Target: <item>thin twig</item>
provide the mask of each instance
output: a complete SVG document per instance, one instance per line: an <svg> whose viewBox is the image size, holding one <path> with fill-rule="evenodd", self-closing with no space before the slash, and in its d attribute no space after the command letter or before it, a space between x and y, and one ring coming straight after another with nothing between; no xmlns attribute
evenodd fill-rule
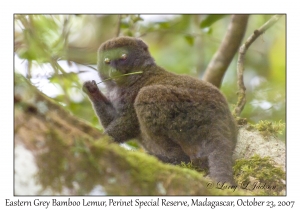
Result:
<svg viewBox="0 0 300 210"><path fill-rule="evenodd" d="M238 95L238 99L237 104L233 111L233 115L238 117L241 113L246 103L246 87L245 87L243 78L244 66L245 55L247 50L252 43L262 34L269 28L277 22L282 15L274 15L273 17L258 29L253 32L253 33L240 48L239 50L239 54L237 64L237 76L238 74L237 82L239 90Z"/></svg>

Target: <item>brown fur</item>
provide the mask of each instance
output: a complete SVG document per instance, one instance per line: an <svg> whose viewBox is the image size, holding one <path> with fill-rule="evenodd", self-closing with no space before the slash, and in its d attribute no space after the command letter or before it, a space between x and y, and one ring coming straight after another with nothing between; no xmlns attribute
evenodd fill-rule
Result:
<svg viewBox="0 0 300 210"><path fill-rule="evenodd" d="M89 81L84 84L84 90L88 95L101 122L107 134L111 136L116 142L123 142L134 138L138 139L148 152L163 161L175 164L192 161L193 163L202 167L208 167L210 176L216 181L234 183L232 171L232 155L236 142L236 126L225 98L216 87L206 82L187 76L173 74L156 65L148 50L147 45L139 39L123 37L107 41L99 47L98 64L99 75L103 79L108 79L110 74L120 75L140 71L144 73L121 77L105 82L107 90L106 97L101 93L94 81ZM128 56L124 61L119 57L124 53ZM105 58L109 58L110 63L104 63Z"/></svg>

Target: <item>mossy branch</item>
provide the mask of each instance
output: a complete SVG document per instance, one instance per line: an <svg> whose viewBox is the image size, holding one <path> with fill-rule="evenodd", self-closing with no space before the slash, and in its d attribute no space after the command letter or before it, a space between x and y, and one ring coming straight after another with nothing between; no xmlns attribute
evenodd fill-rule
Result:
<svg viewBox="0 0 300 210"><path fill-rule="evenodd" d="M88 194L95 186L100 185L107 195L234 195L245 193L238 190L234 192L231 190L207 189L207 183L211 181L196 171L176 166L165 164L159 161L154 157L138 151L128 151L110 140L108 136L103 135L100 131L87 123L73 116L61 106L50 99L28 83L21 77L16 77L15 96L15 146L19 145L23 145L34 154L36 165L38 169L37 180L39 184L45 189L50 189L54 193L66 193L72 195Z"/></svg>

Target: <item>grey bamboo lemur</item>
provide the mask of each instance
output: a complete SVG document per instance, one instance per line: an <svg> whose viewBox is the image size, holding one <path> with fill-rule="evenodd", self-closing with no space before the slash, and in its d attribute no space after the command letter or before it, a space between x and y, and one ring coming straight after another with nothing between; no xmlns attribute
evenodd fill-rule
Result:
<svg viewBox="0 0 300 210"><path fill-rule="evenodd" d="M187 76L173 74L156 65L148 50L148 46L140 39L125 37L108 40L100 46L98 56L98 69L101 79L105 81L107 91L106 96L100 92L95 81L84 82L83 90L89 97L106 133L117 142L124 142L133 138L138 139L145 149L151 154L168 163L177 164L190 161L201 167L208 167L210 177L216 181L234 183L232 168L232 156L236 143L236 126L225 98L216 87L206 82ZM109 78L116 78L111 80L105 80Z"/></svg>

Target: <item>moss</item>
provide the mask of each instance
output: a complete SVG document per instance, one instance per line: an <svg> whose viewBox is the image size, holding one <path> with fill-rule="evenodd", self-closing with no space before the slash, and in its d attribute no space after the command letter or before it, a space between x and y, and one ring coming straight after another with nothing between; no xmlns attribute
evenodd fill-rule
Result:
<svg viewBox="0 0 300 210"><path fill-rule="evenodd" d="M204 174L208 174L208 169L203 169L199 167L196 165L195 165L191 162L188 163L182 162L181 163L179 166L183 168L185 168L199 172L202 172L200 173L204 172Z"/></svg>
<svg viewBox="0 0 300 210"><path fill-rule="evenodd" d="M233 194L237 196L238 192L226 191L215 189L207 189L206 184L209 180L205 179L202 174L194 170L192 164L185 164L186 168L162 163L155 157L136 151L129 151L112 142L109 137L105 137L100 140L88 141L85 138L75 137L72 144L65 142L63 133L50 131L48 135L45 146L46 150L37 156L39 171L38 177L45 190L50 188L54 193L60 193L66 188L73 194L80 195L89 193L96 185L101 185L105 191L107 195L186 195L190 194L197 195L224 195ZM183 186L182 183L186 183L188 179L189 184Z"/></svg>
<svg viewBox="0 0 300 210"><path fill-rule="evenodd" d="M285 128L285 123L280 122L282 121L275 122L271 122L266 120L262 120L255 124L249 124L248 129L248 130L255 129L259 131L264 137L271 136L277 136L282 134Z"/></svg>
<svg viewBox="0 0 300 210"><path fill-rule="evenodd" d="M127 141L125 144L134 150L140 150L138 149L143 150L140 145L136 140L129 140L131 141Z"/></svg>
<svg viewBox="0 0 300 210"><path fill-rule="evenodd" d="M237 125L242 126L242 125L246 125L248 122L246 118L243 118L236 116L235 115L235 119L237 123Z"/></svg>
<svg viewBox="0 0 300 210"><path fill-rule="evenodd" d="M154 157L141 152L133 151L127 151L117 145L113 145L113 153L119 156L116 163L119 169L124 169L120 175L127 182L132 183L129 185L139 185L140 192L134 190L136 188L132 188L133 191L129 192L127 188L126 195L137 195L137 194L141 195L142 192L147 193L146 195L157 195L159 192L164 194L166 190L161 183L161 176L165 176L165 177L169 176L168 172L162 173L169 166L163 164ZM157 183L152 185L151 183Z"/></svg>
<svg viewBox="0 0 300 210"><path fill-rule="evenodd" d="M234 166L234 175L235 179L241 188L246 190L255 191L255 194L268 195L280 195L285 188L285 182L286 176L284 171L280 168L275 166L275 164L270 157L260 157L259 155L255 155L249 159L238 159Z"/></svg>
<svg viewBox="0 0 300 210"><path fill-rule="evenodd" d="M100 159L106 163L106 165L110 165L110 168L102 169L100 170L109 170L111 174L102 174L107 177L104 179L109 179L113 178L115 181L105 185L105 189L108 195L162 195L166 194L171 195L186 195L191 192L190 186L186 186L186 190L182 185L187 179L191 182L195 182L195 192L201 192L208 195L213 194L228 194L228 192L219 190L207 189L205 185L202 185L208 181L203 177L203 174L191 169L193 169L192 164L187 164L185 168L168 164L164 164L154 157L138 151L128 151L116 144L108 144L104 146L102 141L98 141L93 144L91 152L95 157L95 159ZM104 154L109 152L109 156ZM105 159L106 155L109 159ZM203 180L203 182L199 182L199 180Z"/></svg>
<svg viewBox="0 0 300 210"><path fill-rule="evenodd" d="M68 166L68 162L64 154L67 147L60 135L56 132L52 130L48 130L50 131L46 134L45 144L45 148L47 148L46 152L41 152L37 157L37 164L39 168L38 176L39 180L45 190L50 183L53 191L61 192L64 185L69 185L69 183L62 179L58 178L65 170Z"/></svg>
<svg viewBox="0 0 300 210"><path fill-rule="evenodd" d="M196 169L191 162L187 163L183 162L181 162L180 167L189 169L196 170Z"/></svg>

